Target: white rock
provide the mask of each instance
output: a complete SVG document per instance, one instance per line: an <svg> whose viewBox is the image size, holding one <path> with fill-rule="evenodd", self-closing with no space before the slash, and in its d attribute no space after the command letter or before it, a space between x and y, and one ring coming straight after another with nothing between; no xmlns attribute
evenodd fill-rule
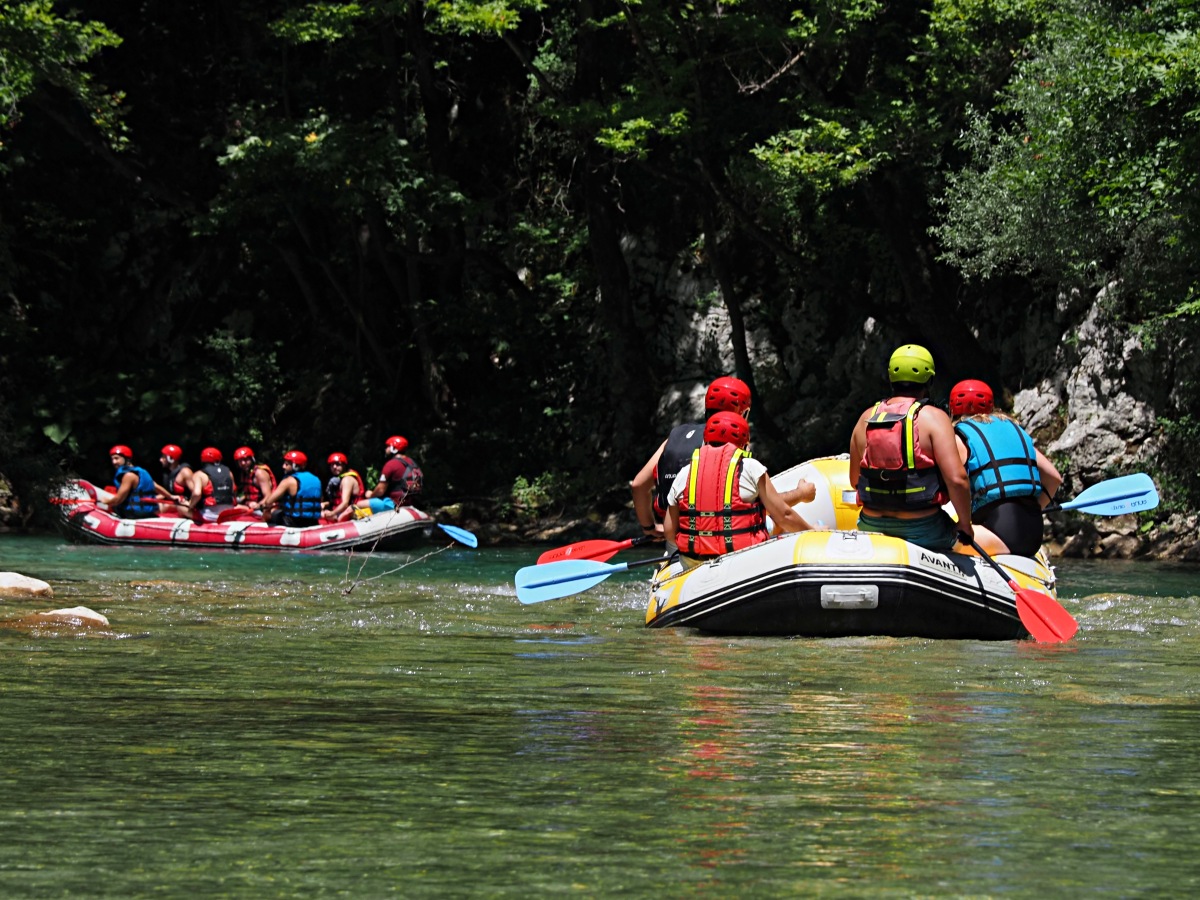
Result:
<svg viewBox="0 0 1200 900"><path fill-rule="evenodd" d="M43 581L12 572L0 572L0 595L11 596L18 596L27 595L53 597L53 591L50 585Z"/></svg>
<svg viewBox="0 0 1200 900"><path fill-rule="evenodd" d="M110 623L106 616L83 606L60 609L36 614L40 619L59 621L69 624L79 624L93 626L109 626Z"/></svg>

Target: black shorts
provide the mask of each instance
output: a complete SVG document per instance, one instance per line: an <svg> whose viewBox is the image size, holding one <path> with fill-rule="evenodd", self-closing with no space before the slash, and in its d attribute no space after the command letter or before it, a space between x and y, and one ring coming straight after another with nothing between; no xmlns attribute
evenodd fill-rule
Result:
<svg viewBox="0 0 1200 900"><path fill-rule="evenodd" d="M987 528L999 537L1014 554L1033 557L1041 547L1043 532L1043 518L1041 509L1034 497L1022 497L1014 499L997 501L987 505L972 513L972 524Z"/></svg>

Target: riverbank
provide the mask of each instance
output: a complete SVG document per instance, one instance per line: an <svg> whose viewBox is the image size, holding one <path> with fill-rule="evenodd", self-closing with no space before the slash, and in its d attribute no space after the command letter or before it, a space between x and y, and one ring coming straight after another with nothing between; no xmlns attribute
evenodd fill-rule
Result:
<svg viewBox="0 0 1200 900"><path fill-rule="evenodd" d="M1133 515L1106 517L1065 513L1049 514L1046 519L1045 541L1051 557L1089 559L1144 559L1200 562L1200 514L1169 512L1161 520ZM438 521L465 528L476 535L483 546L562 544L597 538L620 540L642 536L631 508L607 499L608 511L559 510L553 513L532 513L527 509L502 509L496 505L474 501L448 504L428 510ZM0 534L53 534L53 528L41 523L52 519L21 508L4 482L0 479Z"/></svg>

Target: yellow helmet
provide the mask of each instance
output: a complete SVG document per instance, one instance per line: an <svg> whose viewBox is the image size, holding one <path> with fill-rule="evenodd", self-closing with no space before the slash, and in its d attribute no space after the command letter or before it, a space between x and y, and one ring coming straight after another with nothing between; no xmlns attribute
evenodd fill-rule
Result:
<svg viewBox="0 0 1200 900"><path fill-rule="evenodd" d="M927 383L935 373L933 357L926 348L913 344L905 344L896 349L889 359L888 370L890 382L901 382L923 384Z"/></svg>

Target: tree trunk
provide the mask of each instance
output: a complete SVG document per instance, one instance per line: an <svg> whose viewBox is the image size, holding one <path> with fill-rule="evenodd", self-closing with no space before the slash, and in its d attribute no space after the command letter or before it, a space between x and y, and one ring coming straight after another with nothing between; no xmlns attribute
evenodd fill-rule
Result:
<svg viewBox="0 0 1200 900"><path fill-rule="evenodd" d="M650 451L645 445L646 422L652 421L656 405L644 343L636 326L628 266L621 247L620 213L609 189L613 178L612 161L588 134L581 136L585 142L582 191L587 222L589 248L597 278L601 319L603 324L612 425L609 444L612 451L612 464L621 475L636 471ZM578 7L579 22L576 79L577 99L598 98L602 93L603 74L607 65L620 65L602 39L603 31L592 24L600 14L611 12L606 3L583 0Z"/></svg>

